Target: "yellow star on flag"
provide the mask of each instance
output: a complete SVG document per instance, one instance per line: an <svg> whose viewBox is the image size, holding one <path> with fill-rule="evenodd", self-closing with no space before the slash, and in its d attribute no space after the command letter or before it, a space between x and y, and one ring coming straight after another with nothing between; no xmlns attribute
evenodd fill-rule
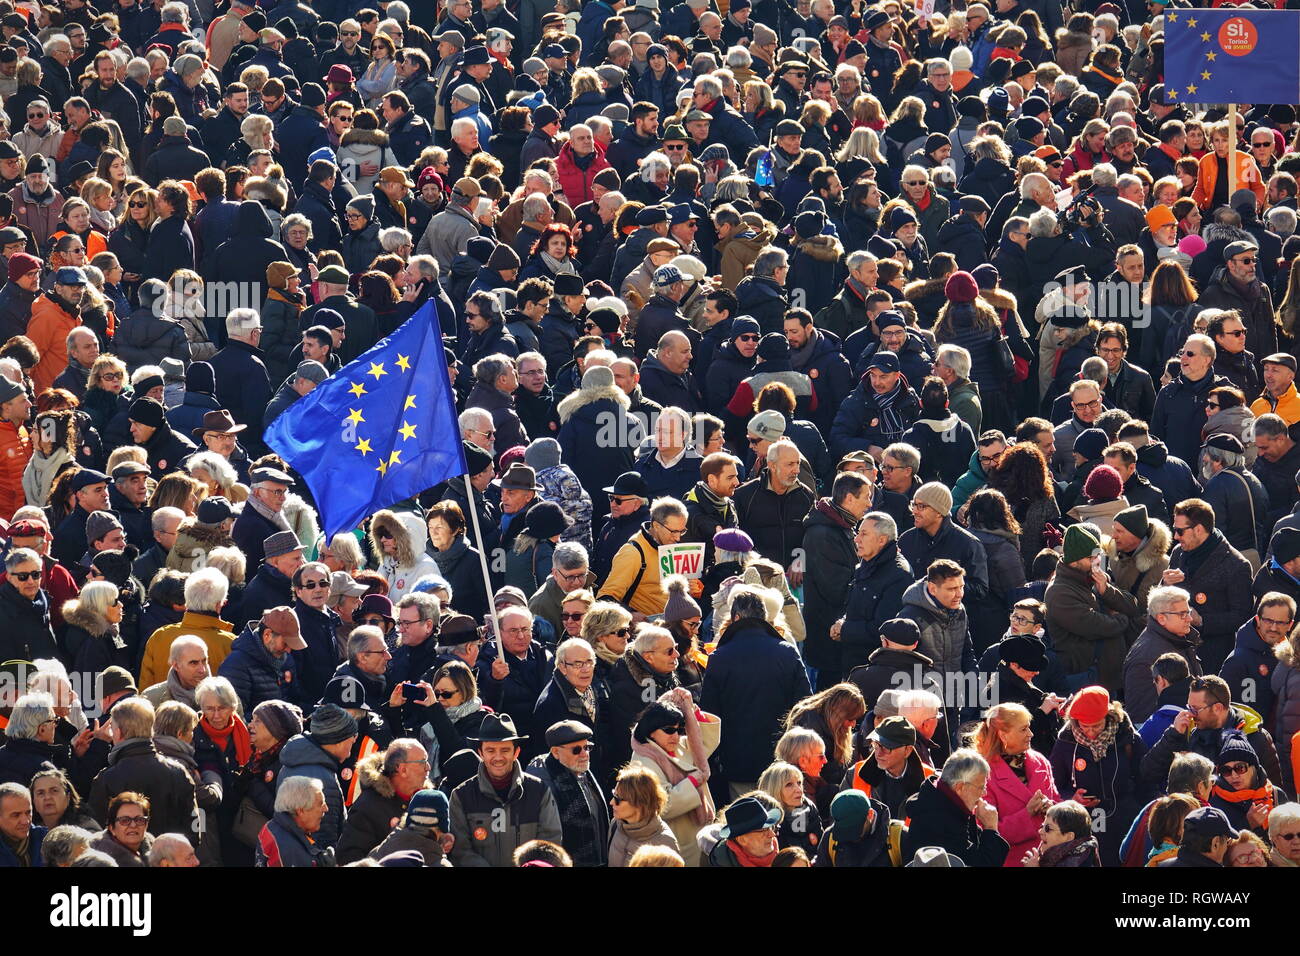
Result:
<svg viewBox="0 0 1300 956"><path fill-rule="evenodd" d="M1212 36L1207 32L1202 32L1201 38L1203 42L1209 42Z"/></svg>
<svg viewBox="0 0 1300 956"><path fill-rule="evenodd" d="M405 440L411 439L415 437L416 427L404 421L402 426L399 430Z"/></svg>
<svg viewBox="0 0 1300 956"><path fill-rule="evenodd" d="M363 457L368 453L373 450L368 439L361 439L359 443L355 446L355 450L360 451Z"/></svg>
<svg viewBox="0 0 1300 956"><path fill-rule="evenodd" d="M403 411L416 407L415 395L408 395L405 400Z"/></svg>
<svg viewBox="0 0 1300 956"><path fill-rule="evenodd" d="M1176 89L1171 88L1166 91L1166 96L1170 99L1177 99L1178 94Z"/></svg>
<svg viewBox="0 0 1300 956"><path fill-rule="evenodd" d="M386 475L386 471L388 470L388 463L381 459L376 469L381 475Z"/></svg>
<svg viewBox="0 0 1300 956"><path fill-rule="evenodd" d="M377 363L371 362L369 371L366 373L373 375L378 380L379 378L387 373L384 368L382 363Z"/></svg>
<svg viewBox="0 0 1300 956"><path fill-rule="evenodd" d="M1197 90L1196 84L1187 84L1187 92L1190 94L1195 94Z"/></svg>
<svg viewBox="0 0 1300 956"><path fill-rule="evenodd" d="M1197 25L1197 21L1194 17L1187 20L1187 24L1189 28L1193 28Z"/></svg>
<svg viewBox="0 0 1300 956"><path fill-rule="evenodd" d="M357 424L364 423L365 420L362 415L361 410L355 409L350 409L350 414L344 419L355 425Z"/></svg>
<svg viewBox="0 0 1300 956"><path fill-rule="evenodd" d="M397 366L404 371L409 371L410 369L409 357L399 354L396 363Z"/></svg>
<svg viewBox="0 0 1300 956"><path fill-rule="evenodd" d="M1178 14L1175 12L1170 12L1165 14L1166 19L1170 22L1177 22L1178 18Z"/></svg>
<svg viewBox="0 0 1300 956"><path fill-rule="evenodd" d="M1206 54L1208 60L1212 62L1216 59L1217 55L1215 52L1211 51Z"/></svg>
<svg viewBox="0 0 1300 956"><path fill-rule="evenodd" d="M389 461L389 466L401 463L400 456L401 452L396 450L391 453Z"/></svg>
<svg viewBox="0 0 1300 956"><path fill-rule="evenodd" d="M366 391L362 383L357 382L349 387L349 391L356 397L361 397L365 395Z"/></svg>
<svg viewBox="0 0 1300 956"><path fill-rule="evenodd" d="M1204 71L1200 74L1203 80L1211 80L1211 73L1208 71Z"/></svg>

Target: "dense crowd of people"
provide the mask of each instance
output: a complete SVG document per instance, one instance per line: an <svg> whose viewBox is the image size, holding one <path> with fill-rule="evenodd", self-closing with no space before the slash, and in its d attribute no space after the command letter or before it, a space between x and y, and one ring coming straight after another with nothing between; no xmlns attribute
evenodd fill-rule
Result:
<svg viewBox="0 0 1300 956"><path fill-rule="evenodd" d="M1183 0L937 2L925 18L910 4L827 0L451 0L441 3L256 0L0 1L0 545L0 867L151 866L1295 867L1300 864L1300 394L1297 389L1300 128L1295 105L1201 106L1164 82L1164 41ZM323 535L325 501L265 439L278 418L408 321L442 334L466 473L373 511L354 529Z"/></svg>

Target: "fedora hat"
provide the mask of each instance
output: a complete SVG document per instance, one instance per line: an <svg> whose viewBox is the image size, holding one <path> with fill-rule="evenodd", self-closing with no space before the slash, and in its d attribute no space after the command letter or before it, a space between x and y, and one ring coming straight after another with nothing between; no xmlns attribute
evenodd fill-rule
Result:
<svg viewBox="0 0 1300 956"><path fill-rule="evenodd" d="M508 714L488 714L479 727L478 736L466 738L474 743L524 741L528 739L528 735L521 735L517 734L514 722Z"/></svg>
<svg viewBox="0 0 1300 956"><path fill-rule="evenodd" d="M545 489L537 483L535 471L532 467L517 461L512 463L500 481L501 489L522 490L529 490L541 493Z"/></svg>
<svg viewBox="0 0 1300 956"><path fill-rule="evenodd" d="M205 432L211 431L229 434L235 434L244 430L247 426L235 423L231 414L228 410L223 409L215 411L204 412L202 427L193 429L192 433L195 439L201 441Z"/></svg>

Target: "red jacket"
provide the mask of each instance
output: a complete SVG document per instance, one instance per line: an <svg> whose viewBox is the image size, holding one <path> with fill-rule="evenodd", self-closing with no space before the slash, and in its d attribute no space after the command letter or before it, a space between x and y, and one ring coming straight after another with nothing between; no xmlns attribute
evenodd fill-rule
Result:
<svg viewBox="0 0 1300 956"><path fill-rule="evenodd" d="M584 171L576 165L574 154L568 142L562 147L556 161L559 182L567 203L571 208L575 208L580 204L594 199L592 187L596 174L611 165L605 157L605 148L596 141L594 156Z"/></svg>
<svg viewBox="0 0 1300 956"><path fill-rule="evenodd" d="M22 480L23 473L32 453L30 438L26 428L0 418L0 519L8 521L16 510L26 503Z"/></svg>

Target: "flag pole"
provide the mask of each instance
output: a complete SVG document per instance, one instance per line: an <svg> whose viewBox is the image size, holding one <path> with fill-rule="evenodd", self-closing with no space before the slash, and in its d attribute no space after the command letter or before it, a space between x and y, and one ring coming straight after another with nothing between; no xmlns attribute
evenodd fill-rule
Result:
<svg viewBox="0 0 1300 956"><path fill-rule="evenodd" d="M1238 189L1237 174L1237 168L1235 157L1237 146L1237 128L1236 124L1237 112L1237 104L1233 103L1229 105L1228 120L1228 133L1229 141L1228 162L1229 185L1228 194L1230 198Z"/></svg>
<svg viewBox="0 0 1300 956"><path fill-rule="evenodd" d="M486 551L477 512L471 478L470 474L465 474L465 487L472 523L480 557L480 566L489 602L489 610L498 646L498 657L504 661L504 648L501 638L499 622L493 598L494 593L486 556Z"/></svg>

